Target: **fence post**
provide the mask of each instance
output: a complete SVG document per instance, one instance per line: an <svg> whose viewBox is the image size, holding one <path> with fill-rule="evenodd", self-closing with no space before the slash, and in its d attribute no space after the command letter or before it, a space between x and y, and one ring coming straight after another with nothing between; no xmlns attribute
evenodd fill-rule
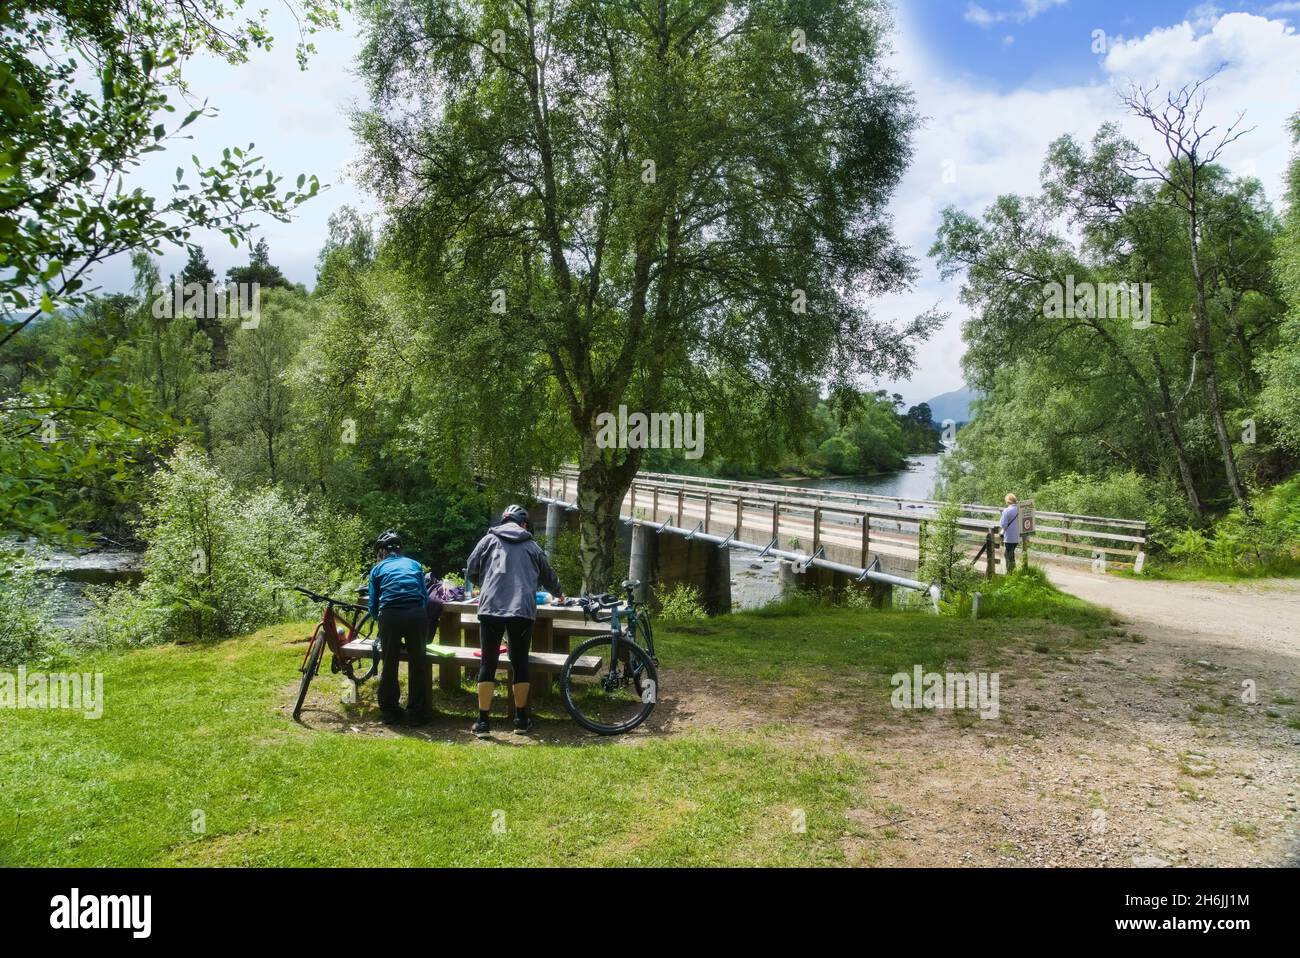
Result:
<svg viewBox="0 0 1300 958"><path fill-rule="evenodd" d="M863 512L862 519L861 567L864 569L868 566L869 560L870 534L870 519L869 514Z"/></svg>
<svg viewBox="0 0 1300 958"><path fill-rule="evenodd" d="M630 487L630 495L629 516L635 517L636 501L636 484L634 481Z"/></svg>
<svg viewBox="0 0 1300 958"><path fill-rule="evenodd" d="M710 530L710 525L712 502L712 491L706 491L705 498L705 510L703 527L703 531L708 534Z"/></svg>
<svg viewBox="0 0 1300 958"><path fill-rule="evenodd" d="M772 537L778 540L778 548L779 546L779 529L780 501L773 502L772 529Z"/></svg>
<svg viewBox="0 0 1300 958"><path fill-rule="evenodd" d="M818 550L820 544L821 522L821 507L815 507L813 511L813 538L811 552L810 554L815 554Z"/></svg>
<svg viewBox="0 0 1300 958"><path fill-rule="evenodd" d="M683 520L684 489L679 488L677 494L677 526L682 528Z"/></svg>
<svg viewBox="0 0 1300 958"><path fill-rule="evenodd" d="M659 488L657 485L653 488L652 497L652 521L658 522L658 510Z"/></svg>
<svg viewBox="0 0 1300 958"><path fill-rule="evenodd" d="M995 574L995 570L996 562L995 555L994 534L991 528L986 533L986 554L985 558L986 570L986 578L992 579Z"/></svg>
<svg viewBox="0 0 1300 958"><path fill-rule="evenodd" d="M743 496L737 496L736 512L735 535L737 539L743 539L743 525L744 509Z"/></svg>

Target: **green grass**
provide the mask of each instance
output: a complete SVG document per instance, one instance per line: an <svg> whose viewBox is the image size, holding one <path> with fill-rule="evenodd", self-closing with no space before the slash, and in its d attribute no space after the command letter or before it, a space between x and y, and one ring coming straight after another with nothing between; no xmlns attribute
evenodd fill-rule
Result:
<svg viewBox="0 0 1300 958"><path fill-rule="evenodd" d="M844 811L866 802L872 770L862 748L806 748L769 728L718 731L685 715L670 731L613 740L582 736L550 699L537 744L479 743L465 734L473 704L468 690L438 704L459 714L425 734L377 735L366 721L353 720L362 733L299 726L286 716L306 627L295 623L210 645L166 646L86 658L77 668L104 672L104 716L96 721L59 711L3 711L0 720L0 865L658 865L835 864L843 861ZM928 669L974 663L987 668L1007 649L1096 647L1105 637L1101 613L1073 608L1071 623L1018 620L970 621L906 612L874 613L790 604L661 632L660 654L669 674L715 682L722 690L765 690L770 682L804 692L806 702L851 688L880 689L878 714L889 723L913 718L887 709L888 675L920 663ZM337 704L338 678L318 679ZM806 815L806 833L790 827L796 809ZM496 809L504 813L505 834L493 829ZM206 820L203 834L191 828L198 811Z"/></svg>

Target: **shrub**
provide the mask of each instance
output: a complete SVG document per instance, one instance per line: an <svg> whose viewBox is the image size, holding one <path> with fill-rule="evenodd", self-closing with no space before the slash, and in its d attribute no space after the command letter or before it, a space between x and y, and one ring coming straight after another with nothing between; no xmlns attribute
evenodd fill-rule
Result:
<svg viewBox="0 0 1300 958"><path fill-rule="evenodd" d="M21 557L9 560L9 566L0 577L0 666L41 663L54 658L61 635L47 624L54 610L53 584L50 576L38 573L34 561Z"/></svg>
<svg viewBox="0 0 1300 958"><path fill-rule="evenodd" d="M278 488L265 488L240 496L199 451L183 446L153 478L140 533L148 544L143 563L143 581L136 592L121 587L101 597L85 628L87 641L102 645L138 644L186 638L216 638L242 633L285 618L309 615L309 602L292 591L294 584L324 592L357 570L340 567L340 531L350 527L336 517L325 522L335 540L333 544L315 529L304 505L289 501Z"/></svg>
<svg viewBox="0 0 1300 958"><path fill-rule="evenodd" d="M923 582L939 585L946 600L968 593L980 577L966 557L959 531L958 521L961 517L961 506L955 501L949 501L942 506L936 518L928 521L918 568L918 579Z"/></svg>
<svg viewBox="0 0 1300 958"><path fill-rule="evenodd" d="M659 583L655 590L655 595L659 608L658 617L665 622L682 622L707 618L707 614L702 604L700 591L697 587L684 583L678 583L670 589L665 589L663 583Z"/></svg>
<svg viewBox="0 0 1300 958"><path fill-rule="evenodd" d="M1189 571L1203 570L1211 574L1232 575L1260 575L1296 572L1300 567L1300 476L1296 476L1257 498L1253 516L1248 516L1239 508L1234 508L1218 521L1209 532L1194 529L1172 532L1167 540L1168 553Z"/></svg>

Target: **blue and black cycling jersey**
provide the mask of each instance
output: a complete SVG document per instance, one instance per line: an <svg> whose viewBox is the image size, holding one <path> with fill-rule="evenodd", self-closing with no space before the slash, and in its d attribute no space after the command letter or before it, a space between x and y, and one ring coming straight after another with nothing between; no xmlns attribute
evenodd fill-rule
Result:
<svg viewBox="0 0 1300 958"><path fill-rule="evenodd" d="M427 606L427 596L424 575L420 563L410 557L395 555L384 559L372 567L369 583L369 612L372 617L377 617L382 610L390 606Z"/></svg>

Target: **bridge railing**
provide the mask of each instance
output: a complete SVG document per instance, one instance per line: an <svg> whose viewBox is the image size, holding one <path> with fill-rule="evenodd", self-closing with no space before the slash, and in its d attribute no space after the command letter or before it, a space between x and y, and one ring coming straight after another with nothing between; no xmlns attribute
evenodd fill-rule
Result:
<svg viewBox="0 0 1300 958"><path fill-rule="evenodd" d="M674 502L677 521L683 520L687 505L702 502L706 521L712 521L714 513L736 509L739 515L755 507L773 509L772 536L780 537L782 513L804 527L811 520L816 540L819 523L829 518L833 524L861 526L864 543L876 529L888 538L890 533L914 540L918 548L928 524L946 504L940 501L837 490L792 487L787 485L641 472L630 489L631 509L651 507L658 513L664 496ZM1147 524L1143 521L1036 510L1037 528L1029 546L1037 553L1045 552L1067 561L1094 562L1101 557L1109 565L1130 565L1146 549ZM958 535L975 549L996 537L1000 507L962 503ZM577 471L567 467L556 475L540 478L537 491L563 498L576 497Z"/></svg>
<svg viewBox="0 0 1300 958"><path fill-rule="evenodd" d="M856 503L845 504L795 496L774 497L761 494L697 488L655 480L637 479L625 497L623 512L632 517L682 527L696 527L705 534L733 534L737 538L749 537L805 549L811 554L829 549L843 556L851 555L865 568L873 555L893 556L917 553L935 514L928 511L890 509ZM995 523L987 519L963 517L958 522L958 535L971 554L981 553L987 574L994 574L993 548ZM535 492L541 497L571 502L576 499L577 478L573 475L541 478Z"/></svg>

